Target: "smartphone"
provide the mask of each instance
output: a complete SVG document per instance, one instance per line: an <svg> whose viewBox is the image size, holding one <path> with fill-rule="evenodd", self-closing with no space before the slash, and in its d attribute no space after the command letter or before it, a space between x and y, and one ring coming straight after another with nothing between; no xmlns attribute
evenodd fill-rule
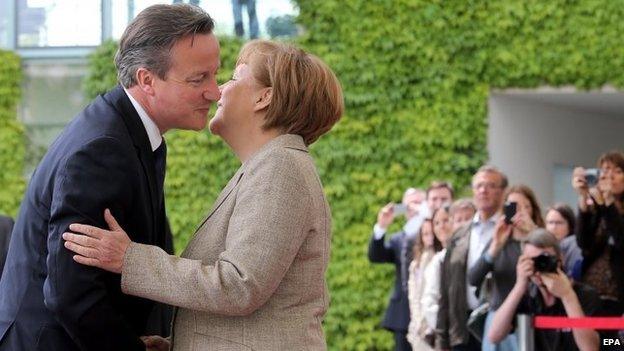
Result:
<svg viewBox="0 0 624 351"><path fill-rule="evenodd" d="M505 223L510 224L512 223L512 219L515 215L517 211L517 203L515 202L508 202L504 204L504 209Z"/></svg>
<svg viewBox="0 0 624 351"><path fill-rule="evenodd" d="M394 204L393 208L393 212L394 216L403 215L407 213L407 206L401 203L396 203L398 204Z"/></svg>
<svg viewBox="0 0 624 351"><path fill-rule="evenodd" d="M600 169L595 168L585 169L585 177L586 183L588 187L595 187L598 183L598 181L600 177Z"/></svg>

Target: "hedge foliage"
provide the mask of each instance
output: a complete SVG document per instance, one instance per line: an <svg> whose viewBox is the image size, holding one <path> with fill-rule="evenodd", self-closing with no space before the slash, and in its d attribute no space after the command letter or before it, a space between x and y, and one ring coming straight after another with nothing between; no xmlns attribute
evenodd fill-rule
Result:
<svg viewBox="0 0 624 351"><path fill-rule="evenodd" d="M15 218L24 191L25 185L23 174L25 147L24 129L17 119L17 107L21 94L20 88L22 73L19 59L14 53L0 50L0 170L0 214L7 214Z"/></svg>
<svg viewBox="0 0 624 351"><path fill-rule="evenodd" d="M347 114L334 130L311 147L332 208L334 223L331 261L328 276L332 302L324 324L329 346L333 350L391 350L393 336L379 327L392 284L394 270L391 265L371 265L365 255L378 208L389 201L398 201L407 186L424 186L432 179L450 179L460 190L467 186L471 175L486 159L487 99L491 89L573 85L581 89L596 88L608 84L621 88L624 84L624 49L619 35L624 31L624 2L605 0L448 1L436 0L297 0L300 13L297 21L306 30L297 42L325 60L336 71L344 87ZM221 141L207 133L175 132L167 135L169 150L166 186L167 205L179 252L239 163ZM240 42L231 38L222 38L222 82L230 75ZM104 49L104 57L94 57L94 70L114 74L110 50ZM105 76L93 71L93 77L104 82ZM403 224L399 221L390 229L397 229ZM91 95L102 91L90 90Z"/></svg>

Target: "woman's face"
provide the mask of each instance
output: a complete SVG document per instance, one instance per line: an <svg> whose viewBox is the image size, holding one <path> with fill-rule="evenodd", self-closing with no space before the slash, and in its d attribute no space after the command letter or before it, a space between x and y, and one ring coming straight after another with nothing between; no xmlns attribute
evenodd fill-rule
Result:
<svg viewBox="0 0 624 351"><path fill-rule="evenodd" d="M560 241L567 237L570 231L569 224L561 214L556 210L552 209L547 212L546 217L546 230L547 230L556 236L556 238Z"/></svg>
<svg viewBox="0 0 624 351"><path fill-rule="evenodd" d="M618 196L624 193L624 171L620 168L615 165L611 162L606 161L602 163L601 168L601 178L606 180L610 182L611 187L611 191L614 195Z"/></svg>
<svg viewBox="0 0 624 351"><path fill-rule="evenodd" d="M223 137L234 135L236 133L246 132L248 126L252 120L254 115L254 100L258 92L261 88L259 84L253 76L250 67L246 64L241 64L236 67L231 80L220 86L221 93L221 97L217 104L217 110L209 125L210 131L214 134Z"/></svg>
<svg viewBox="0 0 624 351"><path fill-rule="evenodd" d="M471 208L467 207L468 208L462 208L455 211L452 217L452 221L453 232L466 225L468 225L473 218L475 214L475 210Z"/></svg>
<svg viewBox="0 0 624 351"><path fill-rule="evenodd" d="M529 200L527 197L520 193L510 193L505 201L510 202L517 202L517 212L526 214L531 219L533 215L533 209Z"/></svg>
<svg viewBox="0 0 624 351"><path fill-rule="evenodd" d="M445 243L452 233L452 226L450 218L449 213L443 209L439 209L436 213L432 221L433 223L433 232L440 243Z"/></svg>
<svg viewBox="0 0 624 351"><path fill-rule="evenodd" d="M425 248L429 248L433 246L434 242L434 236L433 232L432 223L431 221L426 221L422 223L421 234L421 239L423 243Z"/></svg>

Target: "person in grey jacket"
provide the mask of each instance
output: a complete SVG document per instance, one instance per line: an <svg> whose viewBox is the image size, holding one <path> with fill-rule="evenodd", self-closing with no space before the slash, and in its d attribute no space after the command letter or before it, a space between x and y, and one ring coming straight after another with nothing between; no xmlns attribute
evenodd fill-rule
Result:
<svg viewBox="0 0 624 351"><path fill-rule="evenodd" d="M477 260L492 238L496 222L500 214L504 191L508 185L507 177L495 167L486 165L480 168L472 178L473 200L478 211L468 226L460 228L450 239L442 267L441 284L440 288L441 294L436 329L436 348L444 350L480 350L480 342L470 334L466 325L470 312L478 306L475 288L468 286L467 277L467 271Z"/></svg>

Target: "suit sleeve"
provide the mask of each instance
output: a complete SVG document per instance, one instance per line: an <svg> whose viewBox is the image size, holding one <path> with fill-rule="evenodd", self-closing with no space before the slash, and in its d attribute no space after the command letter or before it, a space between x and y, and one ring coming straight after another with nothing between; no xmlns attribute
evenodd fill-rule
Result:
<svg viewBox="0 0 624 351"><path fill-rule="evenodd" d="M614 240L614 244L616 248L620 251L624 250L624 218L623 218L615 204L611 204L610 206L604 208L605 229L610 237Z"/></svg>
<svg viewBox="0 0 624 351"><path fill-rule="evenodd" d="M395 263L395 252L392 246L396 235L391 238L389 242L385 243L385 235L379 239L375 239L374 233L369 243L368 252L368 257L370 262L377 263Z"/></svg>
<svg viewBox="0 0 624 351"><path fill-rule="evenodd" d="M125 254L122 272L122 288L124 292L189 309L233 316L249 315L263 305L276 290L308 235L321 235L312 231L310 220L311 205L314 201L301 170L294 166L286 156L263 161L258 167L247 171L238 187L236 202L229 224L225 241L225 249L214 263L204 264L199 260L187 259L168 255L158 247L132 243Z"/></svg>
<svg viewBox="0 0 624 351"><path fill-rule="evenodd" d="M493 270L493 263L489 263L485 258L483 253L470 269L469 267L468 274L468 280L469 284L476 287L480 289L483 282L488 273ZM484 253L488 251L486 246L486 250Z"/></svg>
<svg viewBox="0 0 624 351"><path fill-rule="evenodd" d="M598 216L596 210L592 210L584 212L579 209L576 219L575 232L576 237L578 246L582 249L584 253L591 251L593 247L595 234L598 228Z"/></svg>
<svg viewBox="0 0 624 351"><path fill-rule="evenodd" d="M436 337L436 349L450 349L449 328L449 285L448 285L450 277L449 270L450 262L450 258L453 248L452 243L447 249L441 268L440 285L440 296L437 320L435 331Z"/></svg>
<svg viewBox="0 0 624 351"><path fill-rule="evenodd" d="M45 306L52 311L59 322L82 350L144 350L145 346L127 323L114 308L108 289L119 285L119 276L77 263L72 260L73 253L63 247L62 233L66 231L71 223L82 223L106 228L103 218L103 210L108 207L119 219L121 223L125 223L125 214L132 206L132 184L128 168L133 164L128 158L128 150L118 141L112 138L103 137L92 141L84 146L73 155L68 156L66 163L60 166L54 185L50 211L51 215L48 230L47 251L47 260L48 274L44 283Z"/></svg>

